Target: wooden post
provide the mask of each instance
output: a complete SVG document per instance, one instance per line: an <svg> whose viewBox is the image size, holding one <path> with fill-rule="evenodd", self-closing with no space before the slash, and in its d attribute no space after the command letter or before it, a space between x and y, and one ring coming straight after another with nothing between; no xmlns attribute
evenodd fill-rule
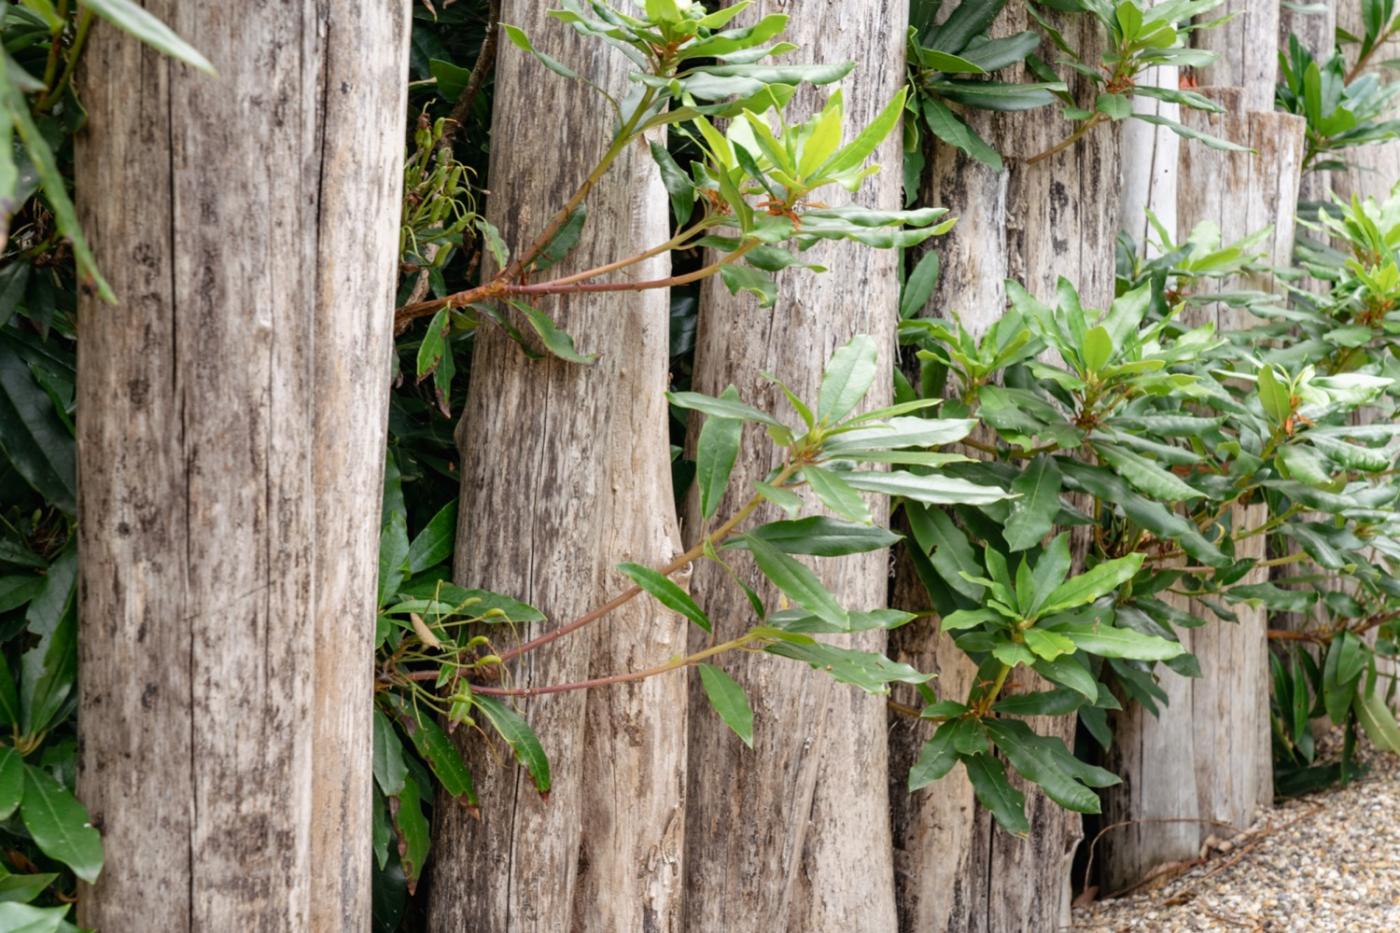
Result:
<svg viewBox="0 0 1400 933"><path fill-rule="evenodd" d="M1244 112L1271 112L1274 108L1275 90L1278 78L1278 37L1280 17L1280 0L1226 0L1225 4L1203 15L1201 19L1212 20L1225 16L1236 17L1224 25L1191 33L1194 47L1217 52L1217 61L1198 70L1198 84L1204 86L1241 88Z"/></svg>
<svg viewBox="0 0 1400 933"><path fill-rule="evenodd" d="M686 912L690 930L703 933L737 930L892 930L896 924L888 801L884 703L800 665L766 655L743 654L722 664L748 691L755 709L755 748L748 751L709 709L697 686L692 689L687 835ZM830 352L860 332L873 336L880 348L880 370L867 405L887 403L898 301L897 254L843 242L815 247L805 255L832 270L823 276L800 270L779 275L780 298L773 309L756 309L750 297L733 297L713 279L702 291L694 382L699 391L717 394L731 383L761 409L784 410L783 395L760 375L771 371L803 397L813 398ZM804 60L857 62L845 85L848 132L869 122L901 87L907 4L896 0L844 3L837 0L762 0L755 11L793 14L787 38L799 45ZM877 553L820 562L821 576L842 603L869 609L886 604L887 557ZM735 635L753 614L745 598L717 566L707 563L697 567L692 591L715 621L717 638ZM721 515L731 510L774 463L771 441L753 429L747 431ZM883 170L867 182L859 198L869 206L895 210L900 204L900 140L896 130L872 158ZM866 650L884 649L882 631L852 636L847 643ZM686 535L696 541L705 530L693 498L687 510ZM808 109L824 100L829 89L801 92L793 107ZM754 586L763 581L750 561L736 556L734 566ZM845 193L825 188L818 197L839 202ZM883 503L876 503L876 521L882 521ZM692 649L706 643L696 632Z"/></svg>
<svg viewBox="0 0 1400 933"><path fill-rule="evenodd" d="M1346 159L1354 165L1349 171L1332 173L1332 189L1341 197L1348 200L1353 196L1385 199L1400 179L1400 139L1359 147L1346 153ZM1340 0L1337 6L1337 26L1355 35L1361 35L1361 0ZM1372 55L1367 70L1381 73L1382 80L1395 80L1383 74L1380 62L1400 57L1400 36L1393 38ZM1393 118L1400 117L1400 103L1396 103L1388 117ZM1354 62L1357 54L1356 46L1349 46L1348 58Z"/></svg>
<svg viewBox="0 0 1400 933"><path fill-rule="evenodd" d="M1206 606L1196 603L1191 612L1210 621L1203 627L1178 632L1200 662L1204 677L1189 680L1159 666L1160 683L1171 699L1157 719L1135 705L1116 715L1114 767L1125 783L1111 792L1107 823L1128 823L1107 833L1101 843L1104 890L1114 892L1144 877L1156 865L1184 857L1209 835L1226 836L1250 823L1258 810L1272 803L1272 766L1269 734L1267 612L1237 605L1238 622L1217 621ZM1182 232L1207 219L1217 223L1226 243L1273 224L1265 261L1275 265L1286 265L1293 246L1293 214L1278 207L1296 203L1303 146L1303 120L1283 113L1244 113L1244 94L1238 87L1200 90L1226 110L1222 115L1183 112L1184 121L1194 128L1253 148L1255 153L1226 153L1196 144L1182 146L1177 219ZM1215 322L1222 330L1249 326L1246 311L1221 306L1193 313L1187 323ZM1234 528L1255 528L1266 518L1263 505L1233 508L1230 519ZM1237 550L1236 557L1263 558L1264 536L1255 536ZM1268 277L1256 277L1238 286L1275 290ZM1244 582L1263 582L1268 572L1257 568ZM1198 823L1172 823L1167 820L1202 820Z"/></svg>
<svg viewBox="0 0 1400 933"><path fill-rule="evenodd" d="M468 408L458 429L462 479L455 575L459 582L512 594L540 608L555 626L581 615L630 585L614 565L626 560L655 566L677 555L679 536L670 484L667 430L668 300L665 291L561 298L542 303L598 362L587 367L550 358L533 361L498 328L484 327L476 339ZM436 816L429 926L440 931L672 930L679 928L685 756L686 684L682 674L627 685L536 698L519 704L550 756L555 785L548 799L541 798L504 749L485 750L480 736L462 729L481 800L481 819L440 796ZM506 43L497 70L488 213L511 245L529 241L585 178L607 145L612 111L593 88L549 73L538 62ZM563 683L657 664L685 651L685 620L639 598L598 623L514 662L512 680L519 686ZM582 269L635 253L668 239L667 197L644 147L633 147L593 192L581 244L562 271ZM628 87L629 60L547 17L548 4L510 0L501 18L524 29L539 48L579 69L588 80L622 98ZM637 281L667 276L670 258L664 255L631 268Z"/></svg>
<svg viewBox="0 0 1400 933"><path fill-rule="evenodd" d="M371 689L373 615L401 181L409 20L406 2L238 8L197 0L147 4L215 64L218 78L196 74L103 23L93 33L82 96L89 120L75 147L81 220L121 303L109 306L84 287L79 297L80 758L78 788L104 838L107 860L98 884L80 892L79 923L107 930L368 930L370 913Z"/></svg>
<svg viewBox="0 0 1400 933"><path fill-rule="evenodd" d="M1115 241L1119 217L1119 134L1116 125L1097 128L1076 145L1031 166L1023 160L1056 144L1074 127L1049 109L1018 114L972 115L977 129L1007 156L1007 170L998 174L938 144L929 162L930 173L923 196L926 203L948 207L960 224L937 243L945 271L934 309L942 315L957 310L973 333L985 332L1005 310L1004 277L1020 280L1036 295L1052 295L1059 275L1077 283L1086 305L1105 307L1113 298ZM908 799L907 774L928 731L908 722L893 724L890 785L895 796L895 835L901 930L989 931L1060 928L1069 924L1071 862L1082 833L1080 816L1060 809L1035 787L1012 777L1026 794L1031 838L1020 841L1001 831L978 805L961 770ZM970 662L933 623L918 621L895 633L892 644L896 658L937 673L940 697L962 700L975 672ZM897 567L894 604L909 610L926 608L927 599L906 560ZM1077 48L1101 48L1097 24L1082 16L1061 16L1056 24ZM1059 735L1073 744L1074 717L1040 717L1029 723L1039 732ZM998 34L1028 28L1023 11L1009 10L995 28ZM1037 689L1024 674L1015 680L1022 689ZM911 690L900 699L918 704ZM971 262L973 272L957 268ZM1077 79L1070 86L1084 93Z"/></svg>

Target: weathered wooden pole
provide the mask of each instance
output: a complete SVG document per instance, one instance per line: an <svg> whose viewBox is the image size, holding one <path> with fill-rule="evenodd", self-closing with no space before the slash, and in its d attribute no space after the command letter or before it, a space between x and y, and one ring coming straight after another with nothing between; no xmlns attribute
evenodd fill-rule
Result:
<svg viewBox="0 0 1400 933"><path fill-rule="evenodd" d="M81 223L121 303L106 305L84 287L79 297L80 768L77 787L104 836L107 861L97 885L80 891L79 922L105 930L368 930L370 913L371 699L373 616L403 151L409 12L404 2L233 7L196 0L147 4L216 65L218 78L196 74L114 29L98 27L88 48L82 96L89 120L75 147Z"/></svg>
<svg viewBox="0 0 1400 933"><path fill-rule="evenodd" d="M468 406L458 430L463 480L454 574L459 582L512 594L542 609L557 626L585 613L630 585L614 565L627 560L654 566L678 555L679 536L670 486L667 431L668 301L665 291L562 298L541 303L598 361L591 366L529 357L498 328L486 327L476 337ZM462 729L482 804L479 821L446 798L438 799L429 926L441 931L673 930L680 926L686 688L682 675L537 698L519 704L550 756L555 783L548 799L539 796L505 749L485 750L478 734ZM595 89L554 75L513 46L503 45L497 71L488 214L510 244L529 242L586 177L608 144L611 111ZM684 620L640 598L594 625L518 659L510 675L517 686L566 683L659 663L685 650ZM582 269L634 254L668 239L667 196L645 150L634 146L592 193L580 245L561 270ZM546 16L549 4L509 0L501 18L524 29L539 48L579 69L589 81L623 98L630 62ZM665 254L628 270L638 280L666 277L669 259Z"/></svg>
<svg viewBox="0 0 1400 933"><path fill-rule="evenodd" d="M891 930L896 921L886 776L885 703L798 664L759 653L726 660L723 666L748 690L755 710L755 744L750 752L708 708L697 686L692 693L687 833L686 921L693 933L722 933L733 930ZM779 275L780 295L772 310L755 308L751 297L733 297L715 280L702 293L694 382L699 391L718 394L730 383L760 408L782 410L783 396L760 375L771 371L801 396L815 398L823 366L833 350L858 333L872 335L880 347L880 374L866 403L875 406L888 399L898 300L897 254L849 243L817 247L804 254L832 271L819 277L805 271ZM857 62L844 90L848 132L869 122L902 86L907 4L898 0L874 0L857 4L831 0L762 0L754 12L784 12L793 15L786 37L800 46L805 60ZM887 556L877 553L821 562L822 579L845 605L873 608L886 604ZM716 636L737 634L753 613L745 598L720 569L710 563L697 567L691 590L716 622ZM758 431L748 431L721 515L731 510L775 463L771 442ZM900 206L899 132L892 134L871 159L884 167L858 195L868 206L894 210ZM866 650L884 649L882 631L852 636L848 643ZM694 503L687 510L686 537L696 541L705 529ZM824 99L828 89L800 93L793 107L806 110ZM750 585L763 580L751 563L739 557L734 564ZM833 202L845 197L839 190L824 189L819 197Z"/></svg>
<svg viewBox="0 0 1400 933"><path fill-rule="evenodd" d="M1019 280L1036 295L1051 296L1061 274L1076 284L1086 306L1106 307L1113 299L1115 242L1119 219L1119 126L1098 127L1076 145L1031 165L1027 160L1057 144L1074 129L1054 109L1014 114L973 114L976 128L1006 156L1006 169L999 174L937 144L923 195L925 202L948 207L960 224L937 243L945 272L932 309L943 316L956 311L975 334L987 330L1005 311L1004 277ZM1059 928L1069 923L1071 862L1082 833L1080 815L1060 809L1038 789L1012 776L1026 797L1031 836L1021 841L999 829L975 800L961 769L911 799L896 798L894 827L901 930L992 931ZM896 632L891 645L896 658L937 673L939 697L962 700L974 674L973 665L931 621L920 620ZM891 732L891 793L905 793L908 770L927 735L917 724L895 723ZM1058 15L1055 22L1072 44L1093 58L1104 41L1093 17ZM928 605L906 560L898 566L893 598L901 609L923 608ZM1074 717L1038 717L1029 723L1041 734L1057 734L1073 744ZM1023 10L1008 7L994 28L997 35L1030 27ZM1035 690L1031 678L1017 673L1018 687ZM1081 95L1087 91L1076 78L1070 87Z"/></svg>
<svg viewBox="0 0 1400 933"><path fill-rule="evenodd" d="M1191 612L1209 621L1201 628L1177 632L1198 659L1204 676L1189 680L1159 665L1160 684L1170 700L1156 719L1136 704L1115 715L1115 744L1112 766L1124 782L1110 792L1106 823L1114 825L1099 844L1105 891L1111 893L1141 879L1156 866L1189 855L1208 835L1226 836L1248 825L1272 800L1272 766L1269 733L1267 611L1242 604L1234 608L1238 621L1217 620L1207 606L1195 603ZM1224 152L1193 143L1181 146L1179 193L1176 212L1179 229L1185 233L1206 219L1217 224L1226 243L1272 225L1273 231L1265 246L1267 264L1285 266L1291 255L1294 233L1293 213L1285 207L1296 203L1303 144L1303 119L1282 113L1248 113L1240 88L1207 88L1198 90L1224 108L1222 115L1183 111L1183 122L1199 130L1251 148L1254 152ZM1248 312L1222 305L1189 311L1186 324L1214 323L1222 330L1239 330L1252 323ZM1232 529L1256 528L1267 518L1260 504L1231 509ZM1263 558L1263 536L1253 536L1236 549L1236 558ZM1277 290L1270 276L1253 276L1230 287ZM1243 582L1263 582L1268 571L1256 570Z"/></svg>

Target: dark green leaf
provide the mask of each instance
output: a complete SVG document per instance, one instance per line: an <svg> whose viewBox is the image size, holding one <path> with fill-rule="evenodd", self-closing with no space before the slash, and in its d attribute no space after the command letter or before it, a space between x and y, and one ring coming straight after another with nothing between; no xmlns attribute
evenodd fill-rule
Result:
<svg viewBox="0 0 1400 933"><path fill-rule="evenodd" d="M538 738L521 716L512 709L493 696L473 695L473 702L486 716L496 730L511 748L520 764L524 766L542 795L548 794L551 786L550 766Z"/></svg>
<svg viewBox="0 0 1400 933"><path fill-rule="evenodd" d="M69 866L81 880L94 884L104 864L100 834L91 826L87 810L70 792L41 769L25 765L25 789L20 809L21 819L37 846L48 856Z"/></svg>
<svg viewBox="0 0 1400 933"><path fill-rule="evenodd" d="M616 566L635 583L665 606L682 615L707 632L713 631L708 617L680 586L663 574L655 570L638 564L624 562Z"/></svg>
<svg viewBox="0 0 1400 933"><path fill-rule="evenodd" d="M698 665L702 686L709 701L721 718L749 748L753 748L753 713L743 688L721 669L709 664Z"/></svg>
<svg viewBox="0 0 1400 933"><path fill-rule="evenodd" d="M773 522L751 529L746 536L757 536L786 553L831 557L871 551L889 547L901 540L900 536L877 526L843 521L825 516L813 516L795 520ZM737 547L744 547L744 538L738 538L731 545Z"/></svg>
<svg viewBox="0 0 1400 933"><path fill-rule="evenodd" d="M410 573L416 574L439 564L451 554L457 521L457 500L453 499L431 519L426 527L414 538L409 547L407 555L407 562Z"/></svg>
<svg viewBox="0 0 1400 933"><path fill-rule="evenodd" d="M1024 813L1025 797L1008 782L1002 762L989 755L976 755L962 758L966 771L979 803L988 810L1003 828L1012 834L1024 837L1030 833L1030 826Z"/></svg>
<svg viewBox="0 0 1400 933"><path fill-rule="evenodd" d="M707 519L715 514L723 498L738 454L742 433L743 420L718 417L707 417L701 427L698 437L696 453L696 478L698 483L702 516ZM731 384L721 394L720 398L727 401L739 403L739 393Z"/></svg>
<svg viewBox="0 0 1400 933"><path fill-rule="evenodd" d="M813 571L781 551L771 543L751 533L745 536L749 549L763 574L785 594L797 604L807 609L829 623L843 627L849 625L848 616Z"/></svg>
<svg viewBox="0 0 1400 933"><path fill-rule="evenodd" d="M0 445L17 473L48 501L71 515L76 510L76 457L73 437L55 407L51 398L35 380L22 357L8 350L0 353Z"/></svg>
<svg viewBox="0 0 1400 933"><path fill-rule="evenodd" d="M403 758L402 746L397 734L389 720L377 708L373 713L373 770L376 781L381 791L387 796L397 796L402 790L408 771Z"/></svg>

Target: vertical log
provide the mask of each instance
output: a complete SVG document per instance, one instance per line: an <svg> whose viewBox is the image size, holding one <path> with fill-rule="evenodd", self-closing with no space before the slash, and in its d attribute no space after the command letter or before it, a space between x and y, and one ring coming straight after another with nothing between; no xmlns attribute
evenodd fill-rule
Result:
<svg viewBox="0 0 1400 933"><path fill-rule="evenodd" d="M971 331L981 334L1001 316L1006 304L1002 278L1020 279L1034 294L1051 295L1061 274L1079 286L1085 305L1106 306L1113 298L1115 245L1119 216L1119 135L1117 127L1100 127L1074 146L1032 166L1025 159L1058 143L1074 128L1053 109L1016 114L973 114L974 125L1007 157L1007 169L998 174L940 145L929 160L930 176L923 195L926 203L942 204L961 220L939 244L945 277L936 296L941 314L957 310ZM1026 793L1031 838L1020 841L1001 831L975 801L969 784L959 769L933 787L894 805L901 930L989 931L1057 928L1069 924L1070 866L1082 833L1080 816L1060 809L1037 789L1013 778ZM937 688L942 698L963 698L975 672L967 657L928 621L917 621L893 636L895 657L939 674ZM925 732L915 724L897 723L892 726L891 792L900 794ZM1087 16L1059 16L1056 24L1072 44L1095 57L1103 42L1097 23ZM899 608L922 609L928 603L906 562L900 562L893 594ZM1029 725L1073 743L1074 717L1037 717ZM1028 28L1023 11L1009 11L995 28L1010 31ZM1081 78L1070 83L1080 97L1089 96ZM1017 686L1032 690L1030 679L1018 674ZM957 273L959 264L970 264L975 273Z"/></svg>
<svg viewBox="0 0 1400 933"><path fill-rule="evenodd" d="M549 358L533 362L497 328L484 328L476 338L468 408L458 429L462 477L455 574L462 583L510 593L542 609L556 626L581 615L627 585L615 565L623 560L653 565L675 557L679 536L670 490L667 432L667 297L663 291L603 296L572 296L542 303L598 362L586 367ZM555 785L548 799L540 797L509 756L462 729L483 804L479 822L445 798L438 801L430 913L431 928L446 931L671 930L679 924L686 683L678 675L592 692L568 692L519 704L551 758ZM583 180L609 143L610 109L588 84L563 80L508 44L498 63L488 213L510 244L529 241ZM518 686L569 682L658 663L685 650L684 621L646 600L636 600L598 624L522 657L512 668ZM562 271L585 268L636 253L667 238L667 197L643 148L625 154L591 196L582 241ZM525 29L538 47L578 68L588 80L621 98L626 91L629 61L547 18L547 4L511 0L502 19ZM663 255L628 270L637 281L667 276L670 259Z"/></svg>
<svg viewBox="0 0 1400 933"><path fill-rule="evenodd" d="M80 923L109 930L349 930L369 927L372 618L396 254L409 22L407 4L295 4L293 10L188 2L150 5L217 66L218 79L198 75L102 24L87 53L83 98L89 118L76 150L81 219L121 303L106 306L85 287L79 297L80 618L80 793L105 837L107 864L96 886L81 891Z"/></svg>
<svg viewBox="0 0 1400 933"><path fill-rule="evenodd" d="M1231 827L1244 828L1272 799L1272 770L1269 732L1267 618L1264 610L1237 606L1238 623L1216 620L1205 605L1194 604L1193 613L1209 620L1204 627L1178 633L1200 662L1203 678L1188 680L1160 667L1160 682L1171 701L1157 720L1135 707L1116 716L1116 770L1125 782L1111 797L1110 822L1143 821L1112 831L1102 842L1105 889L1113 891L1139 880L1156 865L1179 858L1210 834L1228 835ZM1273 224L1265 261L1283 266L1292 254L1293 214L1278 207L1296 203L1303 146L1303 120L1283 113L1244 113L1244 94L1238 87L1200 91L1226 109L1222 114L1183 113L1187 125L1253 148L1255 153L1226 153L1195 144L1181 147L1178 223L1184 231L1207 219L1217 223L1226 243ZM1188 323L1214 322L1223 330L1249 326L1248 311L1223 306L1194 312ZM1266 517L1263 505L1232 508L1230 519L1234 528L1256 528ZM1241 544L1236 557L1263 558L1264 538L1258 535ZM1235 284L1242 288L1276 289L1270 277L1262 275ZM1245 582L1262 582L1268 573L1257 568ZM1185 819L1216 821L1189 825L1159 821Z"/></svg>
<svg viewBox="0 0 1400 933"><path fill-rule="evenodd" d="M1236 17L1222 26L1194 31L1192 41L1195 47L1217 52L1216 62L1198 69L1199 85L1241 88L1243 109L1247 112L1269 112L1273 110L1278 73L1277 43L1280 17L1280 0L1226 0L1224 4L1201 17L1207 20L1228 16Z"/></svg>
<svg viewBox="0 0 1400 933"><path fill-rule="evenodd" d="M757 928L794 931L839 929L890 930L896 925L886 777L885 704L799 665L765 655L742 655L724 666L748 690L755 709L755 749L749 752L712 713L694 687L687 825L686 887L688 928L705 933ZM815 247L807 254L833 272L782 274L776 307L761 311L710 281L702 293L695 376L698 390L717 394L731 383L758 406L779 411L783 396L759 374L771 371L804 397L815 397L822 368L833 350L858 332L872 335L880 347L881 372L868 404L887 402L898 300L896 254L844 243ZM809 61L855 60L857 69L846 83L847 128L867 124L901 87L907 4L891 0L854 4L831 0L763 0L759 9L793 14L788 36ZM866 608L884 605L888 578L886 556L878 553L821 562L822 579L844 604ZM751 613L745 599L712 563L697 567L692 589L716 623L716 637L731 636ZM900 206L900 142L896 131L873 157L884 170L868 181L859 198L869 206L890 209ZM747 431L722 515L774 464L769 439ZM847 643L868 650L883 650L883 632L854 635ZM706 530L693 500L687 510L687 537L697 539ZM735 566L752 585L762 580L750 561L740 559ZM793 107L811 108L826 95L804 91ZM839 190L823 190L824 201L845 197Z"/></svg>
<svg viewBox="0 0 1400 933"><path fill-rule="evenodd" d="M1280 10L1279 47L1286 53L1291 35L1296 35L1301 43L1321 62L1325 62L1333 53L1336 46L1335 36L1337 25L1337 5L1333 3L1311 4L1304 10L1283 3ZM1332 194L1331 172L1310 171L1304 175L1300 187L1300 202L1307 203L1327 202Z"/></svg>
<svg viewBox="0 0 1400 933"><path fill-rule="evenodd" d="M1364 146L1345 152L1345 157L1352 166L1349 170L1332 172L1332 187L1336 194L1344 199L1373 197L1380 200L1386 197L1400 180L1400 139ZM1337 6L1337 27L1359 36L1362 30L1361 0L1340 0ZM1365 70L1376 73L1381 80L1394 80L1378 63L1400 56L1400 36L1396 36L1376 50ZM1355 64L1357 56L1357 47L1347 46L1348 60ZM1400 117L1400 102L1385 117L1394 118Z"/></svg>

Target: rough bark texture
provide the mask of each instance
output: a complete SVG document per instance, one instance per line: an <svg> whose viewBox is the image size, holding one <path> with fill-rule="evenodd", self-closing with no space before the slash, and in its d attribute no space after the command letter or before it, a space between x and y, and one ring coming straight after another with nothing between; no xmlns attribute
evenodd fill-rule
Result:
<svg viewBox="0 0 1400 933"><path fill-rule="evenodd" d="M477 338L467 411L459 427L462 488L455 575L460 582L523 597L562 625L627 587L617 562L664 563L677 554L678 532L670 487L666 404L668 320L665 292L560 298L542 303L598 362L591 366L530 359L498 328L484 328ZM588 692L572 692L524 701L518 706L538 733L553 766L554 791L544 800L503 748L489 749L467 729L459 733L475 773L483 812L479 821L447 800L439 799L430 908L432 929L446 931L669 930L679 925L686 688L680 675ZM530 241L589 173L608 143L611 111L595 91L552 74L510 45L502 48L497 78L488 214L513 245ZM555 684L649 666L685 650L684 622L647 599L637 599L605 620L525 656L513 666L512 682L519 686ZM643 148L633 148L592 195L581 245L560 271L574 271L633 254L667 238L667 198ZM502 21L522 26L540 48L582 70L589 80L621 97L627 86L628 61L546 17L547 4L507 2ZM627 270L637 281L666 276L669 259L663 256Z"/></svg>
<svg viewBox="0 0 1400 933"><path fill-rule="evenodd" d="M791 661L764 655L743 655L724 661L724 667L747 689L755 710L755 749L749 752L709 709L697 685L692 689L691 772L687 826L687 928L710 933L745 929L885 931L896 926L886 777L887 759L884 703ZM782 395L759 374L772 371L802 396L814 399L822 368L832 351L858 333L872 334L881 348L880 373L867 405L887 402L898 299L897 255L848 243L812 249L808 256L832 270L823 276L800 270L780 275L780 296L773 310L760 310L711 281L702 294L695 377L697 390L717 394L733 382L745 399L771 411L785 410ZM787 37L801 46L804 61L856 60L856 72L846 83L847 127L863 126L900 88L907 4L891 0L854 4L832 0L767 1L756 7L793 14ZM884 553L821 561L818 572L843 604L863 609L885 605L888 574ZM708 563L697 568L692 589L715 621L717 637L733 637L753 616L745 598L719 568ZM770 441L758 431L748 430L721 515L731 511L776 462ZM899 139L896 131L873 157L885 169L867 182L860 199L868 205L889 209L900 205ZM865 633L849 641L865 650L883 650L883 633ZM694 501L687 510L687 537L696 540L704 530ZM734 562L741 576L756 585L762 578L745 557ZM826 96L805 91L793 106L806 110ZM840 190L825 189L817 196L830 203L846 196ZM697 632L692 649L708 642Z"/></svg>
<svg viewBox="0 0 1400 933"><path fill-rule="evenodd" d="M1193 46L1217 52L1217 61L1198 70L1198 84L1203 86L1236 87L1242 90L1242 103L1244 112L1269 112L1273 110L1278 73L1278 37L1280 17L1280 0L1228 0L1199 19L1209 21L1228 15L1236 17L1221 26L1198 30L1192 34Z"/></svg>
<svg viewBox="0 0 1400 933"><path fill-rule="evenodd" d="M1352 167L1349 171L1332 173L1332 189L1342 198L1349 201L1352 196L1385 198L1400 179L1400 139L1360 147L1343 154ZM1339 0L1337 7L1337 25L1355 35L1361 35L1361 0ZM1372 54L1367 70L1378 74L1381 80L1395 80L1380 67L1380 62L1400 57L1400 37L1395 37ZM1359 51L1356 45L1345 46L1348 62L1355 63ZM1400 117L1400 104L1396 104L1387 118Z"/></svg>
<svg viewBox="0 0 1400 933"><path fill-rule="evenodd" d="M1337 5L1333 3L1311 4L1306 11L1291 8L1288 4L1281 4L1279 22L1279 48L1286 53L1290 35L1296 35L1302 44L1321 62L1330 57L1335 47L1335 35L1337 24ZM1300 202L1327 202L1332 192L1331 173L1310 171L1304 174L1300 186ZM1313 279L1307 279L1310 288L1317 284Z"/></svg>
<svg viewBox="0 0 1400 933"><path fill-rule="evenodd" d="M407 4L394 0L354 5L306 1L288 10L201 2L149 4L220 69L217 79L190 72L107 25L97 27L86 58L88 126L77 142L79 205L84 227L121 303L107 306L85 288L79 298L80 619L80 793L103 833L108 860L98 884L81 892L80 922L106 930L368 930L369 922L372 622L396 254L409 19Z"/></svg>
<svg viewBox="0 0 1400 933"><path fill-rule="evenodd" d="M1204 627L1178 633L1200 661L1203 678L1188 680L1159 665L1160 682L1171 702L1156 718L1134 705L1116 716L1114 765L1124 784L1110 792L1107 823L1130 822L1108 833L1100 843L1105 890L1114 891L1143 878L1154 866L1192 854L1204 837L1246 827L1258 810L1273 801L1269 730L1267 613L1236 605L1237 623L1216 620L1206 606L1197 604L1190 611L1208 621ZM1240 88L1201 90L1227 110L1223 115L1184 114L1187 125L1254 148L1255 153L1224 153L1195 143L1181 146L1178 220L1183 231L1206 219L1217 224L1226 243L1273 224L1265 261L1282 266L1290 256L1294 232L1292 213L1277 208L1296 201L1303 142L1303 119L1279 113L1245 113ZM1221 330L1247 327L1247 311L1220 306L1191 312L1188 323L1214 322ZM1266 518L1262 505L1232 509L1231 520L1236 529L1256 527ZM1264 537L1259 535L1242 543L1235 556L1263 558ZM1272 280L1261 276L1237 286L1273 290ZM1268 571L1255 570L1244 582L1263 582ZM1200 823L1166 822L1199 819Z"/></svg>
<svg viewBox="0 0 1400 933"><path fill-rule="evenodd" d="M970 330L979 335L999 319L1005 308L1004 277L1016 278L1039 296L1052 296L1059 275L1078 285L1086 306L1106 306L1113 297L1114 250L1119 215L1118 128L1101 126L1073 147L1032 166L1021 161L1056 144L1074 129L1054 110L973 116L974 126L1007 157L1007 168L999 174L939 144L928 161L929 173L922 196L924 203L947 206L961 221L938 245L945 272L931 312L944 316L956 311ZM1031 838L1020 841L1001 831L979 806L961 769L911 798L905 789L908 771L928 733L927 727L896 720L891 723L891 774L901 931L990 931L1058 928L1069 923L1069 871L1081 833L1081 818L1058 808L1036 788L1017 782L1026 791ZM892 635L892 655L923 670L937 672L939 697L963 700L976 670L931 620L918 620ZM906 558L898 563L891 604L909 610L927 608L927 598ZM1102 42L1089 18L1064 16L1057 24L1076 47L1094 50ZM1032 728L1073 741L1073 717L1031 719ZM1022 10L1009 8L995 28L998 34L1028 28ZM1019 689L1043 689L1018 676L1012 680ZM913 691L900 691L899 700L918 705Z"/></svg>
<svg viewBox="0 0 1400 933"><path fill-rule="evenodd" d="M1174 239L1181 239L1177 224L1178 162L1182 139L1168 127L1150 124L1142 120L1128 120L1122 125L1121 160L1123 177L1120 207L1120 225L1132 238L1140 254L1157 255L1160 251L1150 245L1158 238L1147 217L1149 211ZM1141 95L1134 95L1133 110L1180 122L1180 105ZM1140 84L1174 90L1179 90L1180 68L1166 66L1156 66L1146 71Z"/></svg>

